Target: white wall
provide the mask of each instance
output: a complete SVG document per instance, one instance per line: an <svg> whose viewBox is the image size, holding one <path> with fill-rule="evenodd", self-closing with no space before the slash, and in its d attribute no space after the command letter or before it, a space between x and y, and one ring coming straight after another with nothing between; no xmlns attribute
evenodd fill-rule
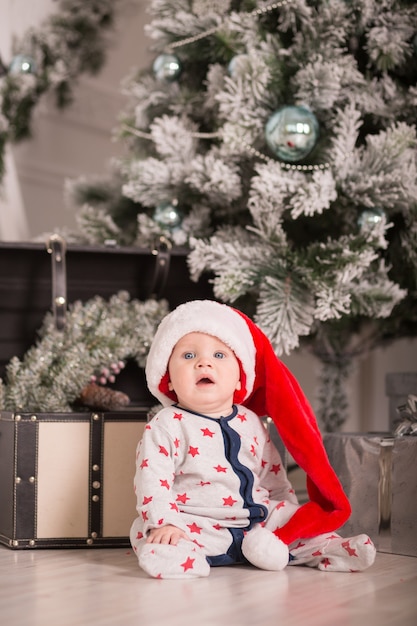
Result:
<svg viewBox="0 0 417 626"><path fill-rule="evenodd" d="M0 199L0 240L27 240L59 226L75 226L74 215L63 203L63 185L65 179L84 175L105 173L111 156L121 154L122 146L112 141L112 134L118 116L125 103L120 91L120 83L133 67L146 67L152 58L147 49L149 44L143 33L143 26L147 18L146 11L147 0L123 0L123 8L117 15L117 25L106 66L96 78L82 76L74 93L75 103L64 112L58 111L49 98L45 98L35 112L33 128L34 138L13 148L8 157L7 187ZM388 426L388 400L385 394L385 376L387 372L417 372L417 341L400 340L387 349L379 349L357 362L348 384L350 404L350 417L343 429L347 431L364 430L386 430ZM54 0L0 0L0 52L4 62L10 60L11 36L23 34L29 25L37 26L49 11L57 9ZM312 404L316 408L317 379L319 363L311 354L300 352L284 359L299 380Z"/></svg>

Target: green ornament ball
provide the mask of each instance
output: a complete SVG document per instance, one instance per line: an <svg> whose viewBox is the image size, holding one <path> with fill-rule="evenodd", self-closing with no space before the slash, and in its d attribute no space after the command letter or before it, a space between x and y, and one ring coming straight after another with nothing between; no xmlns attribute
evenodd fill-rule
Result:
<svg viewBox="0 0 417 626"><path fill-rule="evenodd" d="M159 81L164 82L173 82L178 79L181 73L182 69L182 65L180 61L176 55L170 54L161 54L154 60L153 67L153 71L155 76Z"/></svg>
<svg viewBox="0 0 417 626"><path fill-rule="evenodd" d="M294 106L290 105L279 108L268 120L265 127L265 138L269 147L276 156L283 161L288 162L297 162L302 160L312 151L316 144L319 136L319 125L317 119L309 108L302 106Z"/></svg>

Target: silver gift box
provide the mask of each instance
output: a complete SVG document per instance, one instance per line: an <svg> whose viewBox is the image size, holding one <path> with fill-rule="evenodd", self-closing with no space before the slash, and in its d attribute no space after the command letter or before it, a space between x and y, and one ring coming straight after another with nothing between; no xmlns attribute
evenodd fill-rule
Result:
<svg viewBox="0 0 417 626"><path fill-rule="evenodd" d="M331 463L339 477L352 506L352 514L340 531L343 536L350 536L364 532L371 537L379 551L412 556L417 556L417 437L409 436L394 438L389 434L370 434L328 433L323 436L326 449Z"/></svg>

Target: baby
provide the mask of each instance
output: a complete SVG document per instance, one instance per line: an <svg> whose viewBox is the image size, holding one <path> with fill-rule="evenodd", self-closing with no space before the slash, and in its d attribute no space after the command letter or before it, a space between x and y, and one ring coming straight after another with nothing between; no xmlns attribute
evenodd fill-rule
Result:
<svg viewBox="0 0 417 626"><path fill-rule="evenodd" d="M146 374L149 389L164 406L147 425L138 447L135 482L138 515L131 528L130 538L140 566L149 576L157 578L186 578L208 576L211 566L249 563L261 569L277 571L289 565L306 565L326 571L358 571L369 567L375 559L375 547L367 534L345 539L334 533L350 516L350 507L339 481L329 463L313 413L296 380L275 354L267 337L248 317L232 307L210 300L196 300L181 305L164 318L157 331L147 359ZM261 420L263 416L271 417L293 459L306 471L309 502L299 505L279 454Z"/></svg>

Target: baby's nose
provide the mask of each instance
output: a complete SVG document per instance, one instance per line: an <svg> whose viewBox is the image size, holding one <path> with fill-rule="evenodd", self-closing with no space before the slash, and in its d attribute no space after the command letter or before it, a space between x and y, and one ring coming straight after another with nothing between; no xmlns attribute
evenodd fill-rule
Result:
<svg viewBox="0 0 417 626"><path fill-rule="evenodd" d="M205 356L201 356L198 360L197 366L200 367L204 367L211 366L211 362L210 357Z"/></svg>

